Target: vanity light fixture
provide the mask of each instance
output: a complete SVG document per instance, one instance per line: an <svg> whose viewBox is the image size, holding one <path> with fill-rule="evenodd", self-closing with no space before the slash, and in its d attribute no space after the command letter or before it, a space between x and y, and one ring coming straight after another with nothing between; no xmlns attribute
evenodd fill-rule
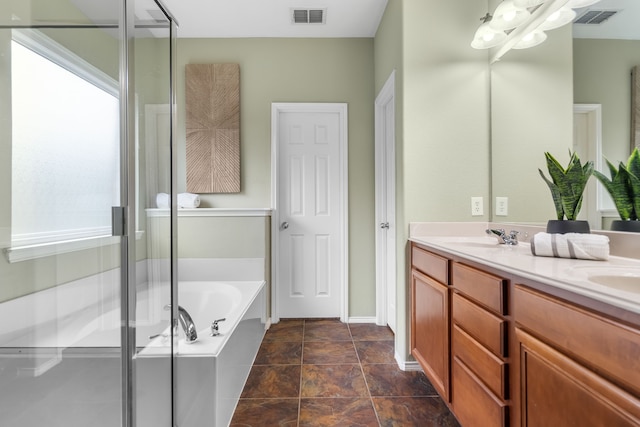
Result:
<svg viewBox="0 0 640 427"><path fill-rule="evenodd" d="M594 4L600 0L506 0L498 5L493 15L488 14L482 19L483 23L475 34L471 46L476 49L485 49L496 47L496 51L492 53L491 63L495 62L511 48L522 49L535 46L543 42L547 37L544 31L555 29L572 22L576 16L576 12L572 9ZM486 27L486 23L495 33L490 33Z"/></svg>
<svg viewBox="0 0 640 427"><path fill-rule="evenodd" d="M487 13L481 20L483 22L475 33L471 46L476 49L485 49L496 46L503 42L507 36L505 32L491 28L490 23L492 19L491 14Z"/></svg>
<svg viewBox="0 0 640 427"><path fill-rule="evenodd" d="M525 8L515 6L513 0L505 0L498 5L489 24L494 30L509 30L515 28L528 20L530 16L529 11Z"/></svg>
<svg viewBox="0 0 640 427"><path fill-rule="evenodd" d="M539 5L547 1L548 0L514 0L513 2L516 7L525 8L531 8Z"/></svg>
<svg viewBox="0 0 640 427"><path fill-rule="evenodd" d="M567 4L567 7L575 9L581 8L585 7L590 6L596 3L601 0L569 0Z"/></svg>
<svg viewBox="0 0 640 427"><path fill-rule="evenodd" d="M546 19L538 28L543 31L555 29L563 26L573 21L576 16L576 12L572 9L566 6L564 6L558 10L547 17Z"/></svg>
<svg viewBox="0 0 640 427"><path fill-rule="evenodd" d="M546 40L547 36L545 32L539 29L536 29L526 35L517 43L513 47L513 49L524 49L532 47L540 44Z"/></svg>

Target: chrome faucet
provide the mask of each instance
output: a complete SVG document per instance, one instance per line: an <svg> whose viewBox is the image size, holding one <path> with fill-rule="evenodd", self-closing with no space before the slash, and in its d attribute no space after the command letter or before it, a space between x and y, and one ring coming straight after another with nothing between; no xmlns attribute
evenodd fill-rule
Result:
<svg viewBox="0 0 640 427"><path fill-rule="evenodd" d="M178 306L178 317L181 325L185 333L185 343L190 344L196 342L198 338L197 334L196 327L190 315L182 306ZM168 310L172 307L168 303L163 309Z"/></svg>
<svg viewBox="0 0 640 427"><path fill-rule="evenodd" d="M488 235L493 236L497 238L500 244L515 245L519 244L518 243L517 237L519 232L515 230L511 230L507 235L504 229L487 229L486 232Z"/></svg>

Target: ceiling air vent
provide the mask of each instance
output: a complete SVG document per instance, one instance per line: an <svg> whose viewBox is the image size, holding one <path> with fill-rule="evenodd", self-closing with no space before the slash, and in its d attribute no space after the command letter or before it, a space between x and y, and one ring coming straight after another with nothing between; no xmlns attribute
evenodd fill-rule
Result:
<svg viewBox="0 0 640 427"><path fill-rule="evenodd" d="M292 9L292 22L296 24L324 24L326 17L326 9Z"/></svg>
<svg viewBox="0 0 640 427"><path fill-rule="evenodd" d="M579 24L596 25L601 24L619 12L618 10L588 10L574 20L574 23Z"/></svg>

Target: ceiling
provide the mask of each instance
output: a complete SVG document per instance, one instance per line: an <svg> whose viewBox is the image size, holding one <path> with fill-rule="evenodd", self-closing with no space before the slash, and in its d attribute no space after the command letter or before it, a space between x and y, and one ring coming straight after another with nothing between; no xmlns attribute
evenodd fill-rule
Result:
<svg viewBox="0 0 640 427"><path fill-rule="evenodd" d="M606 21L598 25L592 25L578 24L574 25L573 30L574 37L581 38L625 39L634 40L640 39L640 1L636 0L600 0L599 2L589 7L577 10L577 17L580 17L585 11L589 10L593 11L598 10L608 11L613 10L618 12Z"/></svg>
<svg viewBox="0 0 640 427"><path fill-rule="evenodd" d="M374 37L388 0L162 0L178 23L178 37L183 38L297 37L348 37ZM322 24L293 24L291 16L293 9L326 9L326 22Z"/></svg>

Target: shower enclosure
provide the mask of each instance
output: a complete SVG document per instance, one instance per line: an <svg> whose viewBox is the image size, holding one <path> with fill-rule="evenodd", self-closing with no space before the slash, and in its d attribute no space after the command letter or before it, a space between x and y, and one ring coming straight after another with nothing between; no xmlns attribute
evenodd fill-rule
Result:
<svg viewBox="0 0 640 427"><path fill-rule="evenodd" d="M174 158L172 150L174 127L174 65L176 24L166 8L157 0L5 0L0 3L0 225L0 423L3 427L70 426L176 426L175 361L172 350L178 315L176 284L176 209L162 220L147 218L146 208L156 208L156 194L167 193L175 200ZM163 335L170 351L146 354L143 350L153 336Z"/></svg>

